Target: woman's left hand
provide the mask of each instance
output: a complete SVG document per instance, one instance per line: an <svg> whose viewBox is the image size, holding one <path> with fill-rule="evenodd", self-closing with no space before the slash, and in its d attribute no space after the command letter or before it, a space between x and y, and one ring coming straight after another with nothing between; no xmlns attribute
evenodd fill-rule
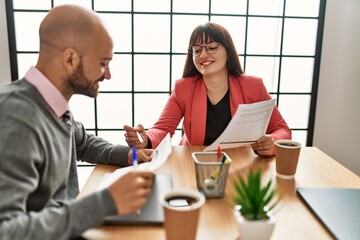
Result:
<svg viewBox="0 0 360 240"><path fill-rule="evenodd" d="M258 155L265 157L269 157L273 155L274 155L274 149L273 151L274 141L271 134L267 134L269 135L265 135L259 139L258 140L256 143L252 144L251 145L252 149L257 152Z"/></svg>

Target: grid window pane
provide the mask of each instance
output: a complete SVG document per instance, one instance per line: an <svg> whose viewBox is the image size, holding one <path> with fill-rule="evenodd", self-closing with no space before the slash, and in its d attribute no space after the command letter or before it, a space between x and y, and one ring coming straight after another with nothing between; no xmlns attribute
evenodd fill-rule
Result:
<svg viewBox="0 0 360 240"><path fill-rule="evenodd" d="M146 129L152 127L155 123L159 117L168 99L169 95L170 94L135 94L135 109L136 109L134 126L137 126L138 124L142 124Z"/></svg>
<svg viewBox="0 0 360 240"><path fill-rule="evenodd" d="M131 123L132 121L132 107L131 94L107 94L103 93L98 95L97 100L97 108L98 128L122 128L124 124Z"/></svg>
<svg viewBox="0 0 360 240"><path fill-rule="evenodd" d="M31 66L35 66L37 62L38 56L38 54L31 54L25 53L27 54L19 54L17 55L18 65L18 73L20 78L24 77L24 76Z"/></svg>
<svg viewBox="0 0 360 240"><path fill-rule="evenodd" d="M243 56L239 56L239 58L240 64L243 70L244 70L244 65L245 67L244 63L245 59Z"/></svg>
<svg viewBox="0 0 360 240"><path fill-rule="evenodd" d="M173 12L177 12L200 13L207 13L209 9L209 1L207 0L195 0L197 1L191 0L173 0Z"/></svg>
<svg viewBox="0 0 360 240"><path fill-rule="evenodd" d="M118 1L110 0L102 0L98 1L94 1L94 10L97 11L131 11L131 4L132 0L122 0Z"/></svg>
<svg viewBox="0 0 360 240"><path fill-rule="evenodd" d="M36 9L49 10L51 7L51 3L50 1L38 0L30 0L32 1L26 0L13 0L13 5L14 9Z"/></svg>
<svg viewBox="0 0 360 240"><path fill-rule="evenodd" d="M282 62L281 79L280 92L306 92L311 93L313 72L314 60L313 58L283 58Z"/></svg>
<svg viewBox="0 0 360 240"><path fill-rule="evenodd" d="M173 55L172 58L172 87L174 87L175 81L181 78L182 78L183 71L186 58L186 55ZM172 88L171 90L173 90Z"/></svg>
<svg viewBox="0 0 360 240"><path fill-rule="evenodd" d="M134 56L134 72L135 70L134 81L135 91L169 91L169 86L170 74L169 75L170 62L169 64L170 59L168 55L138 55L140 54Z"/></svg>
<svg viewBox="0 0 360 240"><path fill-rule="evenodd" d="M182 53L186 53L187 51L188 46L190 37L192 32L198 25L203 24L209 20L206 16L184 15L175 15L174 14L173 19L172 46L172 50L173 52Z"/></svg>
<svg viewBox="0 0 360 240"><path fill-rule="evenodd" d="M104 79L104 80L100 85L100 91L131 91L132 87L132 58L130 54L114 54L112 60L109 65L110 67L111 79L109 80Z"/></svg>
<svg viewBox="0 0 360 240"><path fill-rule="evenodd" d="M127 146L124 135L125 131L100 131L102 130L98 131L98 136L114 144L121 144ZM123 126L125 124L124 122Z"/></svg>
<svg viewBox="0 0 360 240"><path fill-rule="evenodd" d="M72 112L75 119L75 120L79 121L83 124L85 128L89 128L94 129L95 127L95 121L94 114L95 116L94 103L94 99L88 97L83 95L77 95L79 94L72 96L71 100L70 98L69 106Z"/></svg>
<svg viewBox="0 0 360 240"><path fill-rule="evenodd" d="M246 14L247 4L247 0L212 0L211 3L211 11L212 13L227 14Z"/></svg>
<svg viewBox="0 0 360 240"><path fill-rule="evenodd" d="M44 17L45 17L46 13L30 12L15 12L14 15L15 28L16 40L17 38L16 45L18 51L39 51L39 40L38 31L40 24Z"/></svg>
<svg viewBox="0 0 360 240"><path fill-rule="evenodd" d="M170 12L170 1L168 0L150 0L152 1L146 0L135 0L134 3L134 11L145 12Z"/></svg>
<svg viewBox="0 0 360 240"><path fill-rule="evenodd" d="M281 32L281 28L282 24L280 19L274 18L259 18L249 17L247 47L248 45L247 53L252 54L279 54L280 48Z"/></svg>
<svg viewBox="0 0 360 240"><path fill-rule="evenodd" d="M180 130L176 130L174 135L173 135L171 139L172 145L179 145L180 142L182 138L182 131Z"/></svg>
<svg viewBox="0 0 360 240"><path fill-rule="evenodd" d="M213 21L223 26L227 29L231 36L238 54L244 54L245 50L244 51L245 43L245 36L246 18L244 17L229 17L213 16L210 21Z"/></svg>
<svg viewBox="0 0 360 240"><path fill-rule="evenodd" d="M306 146L307 132L308 131L300 130L293 130L292 133L292 139L299 142L302 146Z"/></svg>
<svg viewBox="0 0 360 240"><path fill-rule="evenodd" d="M286 12L285 12L287 16L300 16L317 17L319 13L319 10L320 0L300 0L302 1L296 0L286 0Z"/></svg>
<svg viewBox="0 0 360 240"><path fill-rule="evenodd" d="M279 59L278 57L247 57L246 62L246 68L245 70L246 74L258 76L262 78L266 87L267 91L272 92L276 92L278 87Z"/></svg>
<svg viewBox="0 0 360 240"><path fill-rule="evenodd" d="M113 39L114 47L113 51L118 52L131 52L132 48L132 31L131 26L132 22L131 18L131 14L111 14L108 13L104 14L100 14L101 17L108 26L109 30L111 33Z"/></svg>
<svg viewBox="0 0 360 240"><path fill-rule="evenodd" d="M74 4L82 6L86 8L87 8L91 9L92 7L92 0L76 0L76 2L73 0L54 0L54 6L56 6L66 4Z"/></svg>
<svg viewBox="0 0 360 240"><path fill-rule="evenodd" d="M96 134L95 131L91 130L87 130L87 133L95 135Z"/></svg>
<svg viewBox="0 0 360 240"><path fill-rule="evenodd" d="M316 42L317 30L317 20L309 19L286 19L284 26L284 34L283 53L289 55L314 55L315 53Z"/></svg>
<svg viewBox="0 0 360 240"><path fill-rule="evenodd" d="M249 14L254 15L267 15L278 16L282 15L283 11L283 4L284 0L253 0L249 1Z"/></svg>
<svg viewBox="0 0 360 240"><path fill-rule="evenodd" d="M134 47L135 51L140 52L170 52L170 42L168 37L170 34L170 16L164 15L135 14L134 19Z"/></svg>
<svg viewBox="0 0 360 240"><path fill-rule="evenodd" d="M309 113L310 105L310 96L306 95L280 95L279 98L279 109L282 115L289 126L291 128L307 128L308 126Z"/></svg>

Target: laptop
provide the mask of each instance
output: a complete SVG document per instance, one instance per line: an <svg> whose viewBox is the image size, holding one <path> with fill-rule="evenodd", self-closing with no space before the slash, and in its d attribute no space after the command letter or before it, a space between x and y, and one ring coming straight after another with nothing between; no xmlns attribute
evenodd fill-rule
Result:
<svg viewBox="0 0 360 240"><path fill-rule="evenodd" d="M360 189L344 188L297 188L297 194L303 202L312 212L323 225L335 239L344 240L360 240Z"/></svg>
<svg viewBox="0 0 360 240"><path fill-rule="evenodd" d="M113 225L163 225L164 220L164 216L163 207L159 201L159 196L163 193L170 191L172 188L172 176L168 174L155 174L151 193L148 198L146 203L141 209L140 215L133 213L126 215L119 215L109 216L105 218L104 224Z"/></svg>

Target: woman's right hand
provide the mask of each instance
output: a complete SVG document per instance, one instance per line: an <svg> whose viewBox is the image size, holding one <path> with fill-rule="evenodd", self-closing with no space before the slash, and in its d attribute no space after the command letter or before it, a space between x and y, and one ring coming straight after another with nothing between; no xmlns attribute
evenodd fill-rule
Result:
<svg viewBox="0 0 360 240"><path fill-rule="evenodd" d="M127 143L130 147L134 146L139 149L142 149L147 147L148 145L148 138L147 136L144 128L143 125L140 124L135 128L125 124L124 128L125 132L124 136ZM139 138L140 136L140 140Z"/></svg>

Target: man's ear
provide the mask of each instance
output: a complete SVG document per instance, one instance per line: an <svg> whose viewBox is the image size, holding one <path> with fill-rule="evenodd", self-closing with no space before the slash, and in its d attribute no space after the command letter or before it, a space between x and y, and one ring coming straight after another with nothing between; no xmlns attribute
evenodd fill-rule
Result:
<svg viewBox="0 0 360 240"><path fill-rule="evenodd" d="M77 69L78 66L80 62L81 61L80 56L75 49L71 48L68 48L64 50L62 56L63 56L62 60L65 68L69 73L70 74L74 73Z"/></svg>

